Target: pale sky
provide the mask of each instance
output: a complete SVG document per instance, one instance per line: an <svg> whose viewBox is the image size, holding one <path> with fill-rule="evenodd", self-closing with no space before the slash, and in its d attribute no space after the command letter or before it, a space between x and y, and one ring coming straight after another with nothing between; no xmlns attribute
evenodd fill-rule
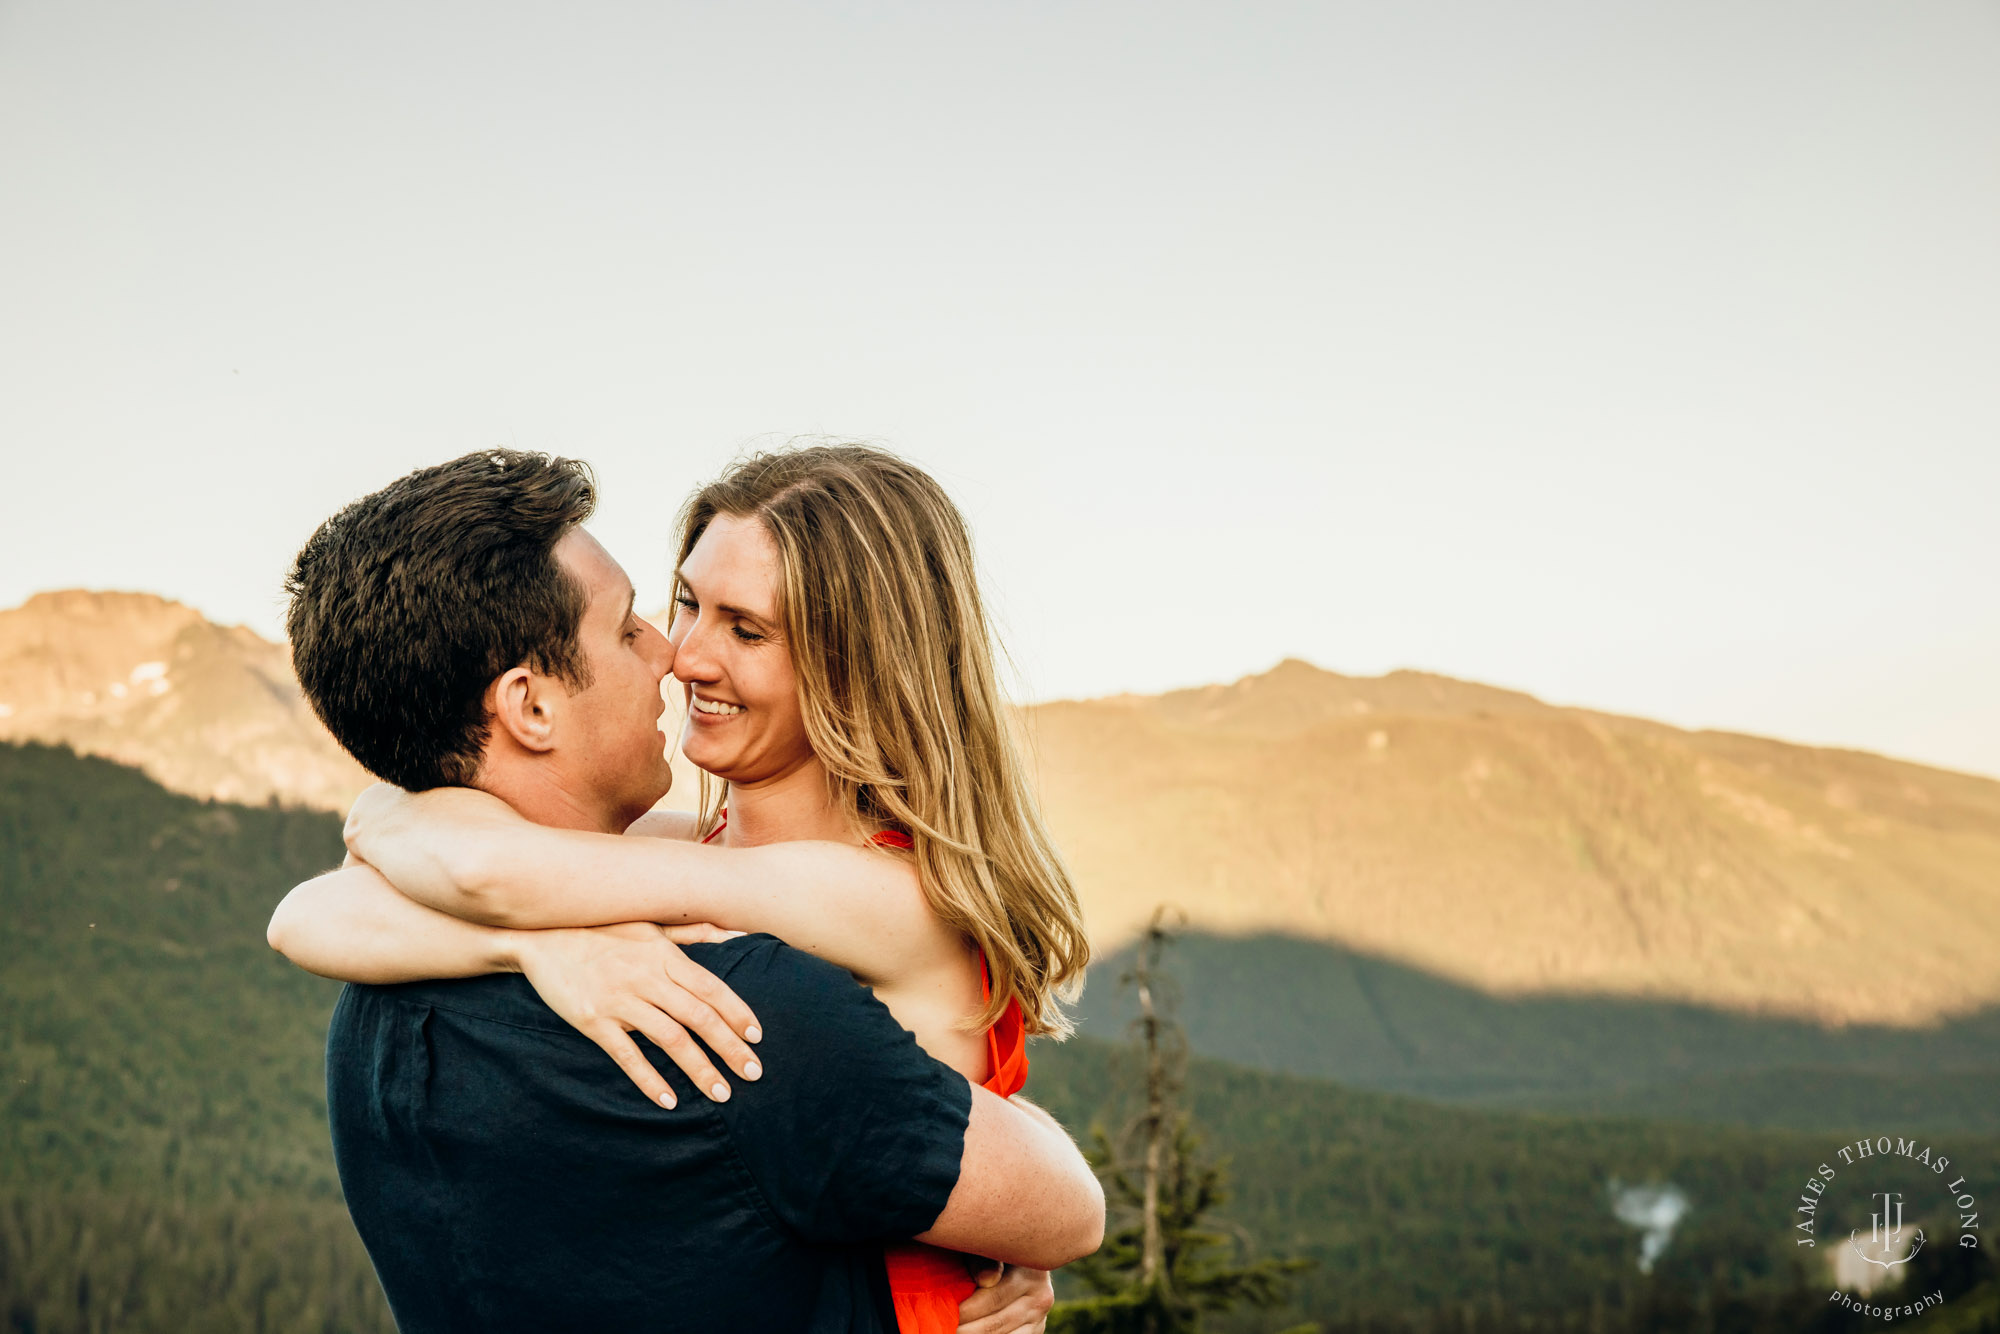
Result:
<svg viewBox="0 0 2000 1334"><path fill-rule="evenodd" d="M1350 674L1413 666L1624 713L1867 749L2000 776L2000 521L2000 7L1992 3L1166 4L107 4L89 0L0 0L0 606L65 585L155 590L275 636L285 563L321 517L411 468L495 443L585 456L605 486L598 533L660 604L675 505L743 445L817 431L883 442L933 469L968 512L1026 697L1081 696L1229 680L1293 654Z"/></svg>

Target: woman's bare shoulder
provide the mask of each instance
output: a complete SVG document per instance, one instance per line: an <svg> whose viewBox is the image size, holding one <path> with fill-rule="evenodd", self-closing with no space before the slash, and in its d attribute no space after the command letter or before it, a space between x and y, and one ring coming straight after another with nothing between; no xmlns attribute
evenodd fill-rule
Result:
<svg viewBox="0 0 2000 1334"><path fill-rule="evenodd" d="M829 841L800 841L767 845L741 854L759 858L759 885L780 885L805 892L784 895L802 923L810 923L811 933L791 942L840 962L873 986L931 974L957 952L960 933L940 920L931 907L913 858L903 850ZM842 944L832 953L816 948L813 941L838 939Z"/></svg>
<svg viewBox="0 0 2000 1334"><path fill-rule="evenodd" d="M625 830L627 837L646 837L682 841L692 841L697 837L698 819L694 812L662 808L650 811Z"/></svg>

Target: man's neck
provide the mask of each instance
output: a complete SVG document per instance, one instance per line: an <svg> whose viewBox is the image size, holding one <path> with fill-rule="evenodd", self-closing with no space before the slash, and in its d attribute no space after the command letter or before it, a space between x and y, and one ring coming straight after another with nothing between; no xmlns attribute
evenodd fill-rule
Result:
<svg viewBox="0 0 2000 1334"><path fill-rule="evenodd" d="M556 828L621 834L631 821L617 812L605 810L602 803L585 796L563 782L561 775L545 764L489 766L473 785L506 802L516 812L533 823Z"/></svg>

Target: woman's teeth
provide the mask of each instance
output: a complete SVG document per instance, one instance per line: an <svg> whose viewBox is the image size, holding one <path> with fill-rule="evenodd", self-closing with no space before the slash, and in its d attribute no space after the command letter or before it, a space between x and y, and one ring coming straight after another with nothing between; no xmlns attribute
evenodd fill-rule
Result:
<svg viewBox="0 0 2000 1334"><path fill-rule="evenodd" d="M705 714L723 716L739 714L744 711L741 706L694 697L692 702L694 709Z"/></svg>

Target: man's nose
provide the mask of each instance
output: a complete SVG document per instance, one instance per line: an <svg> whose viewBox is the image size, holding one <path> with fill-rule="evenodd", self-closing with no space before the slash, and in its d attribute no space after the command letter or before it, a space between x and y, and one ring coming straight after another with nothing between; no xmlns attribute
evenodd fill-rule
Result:
<svg viewBox="0 0 2000 1334"><path fill-rule="evenodd" d="M656 677L662 682L673 672L677 654L677 646L665 633L656 633L658 642L653 653L653 665Z"/></svg>

